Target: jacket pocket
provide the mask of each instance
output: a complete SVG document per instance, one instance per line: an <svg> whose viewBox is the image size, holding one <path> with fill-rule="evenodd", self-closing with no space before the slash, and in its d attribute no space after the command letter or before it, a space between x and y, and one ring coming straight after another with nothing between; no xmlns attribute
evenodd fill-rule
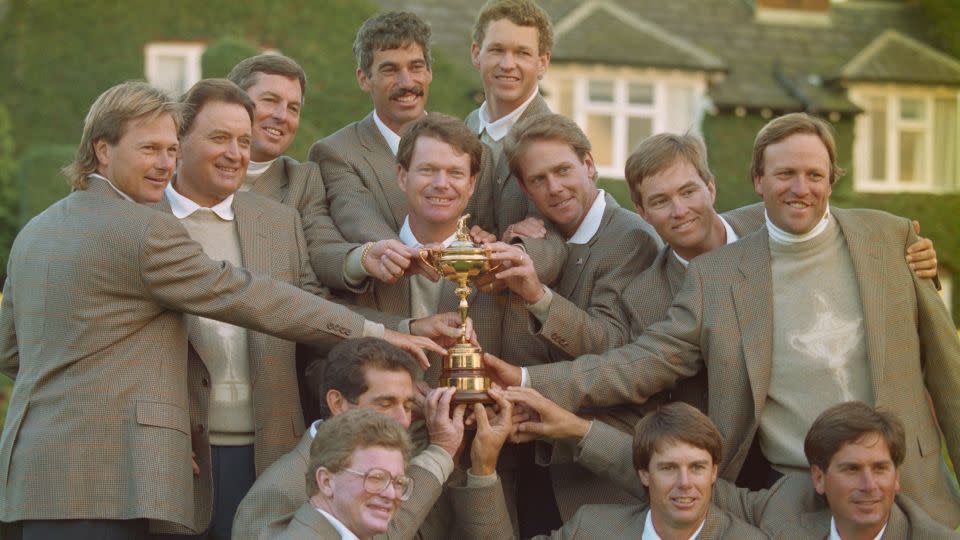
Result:
<svg viewBox="0 0 960 540"><path fill-rule="evenodd" d="M190 422L188 412L182 408L174 404L159 402L141 401L137 403L137 422L142 425L161 427L178 430L187 435L190 435Z"/></svg>

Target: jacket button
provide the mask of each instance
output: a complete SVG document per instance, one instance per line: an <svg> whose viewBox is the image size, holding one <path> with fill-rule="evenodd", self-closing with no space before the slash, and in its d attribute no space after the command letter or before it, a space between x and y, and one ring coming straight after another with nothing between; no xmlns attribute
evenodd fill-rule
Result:
<svg viewBox="0 0 960 540"><path fill-rule="evenodd" d="M208 379L206 378L202 378L201 382L201 386L205 388L209 387L210 384Z"/></svg>

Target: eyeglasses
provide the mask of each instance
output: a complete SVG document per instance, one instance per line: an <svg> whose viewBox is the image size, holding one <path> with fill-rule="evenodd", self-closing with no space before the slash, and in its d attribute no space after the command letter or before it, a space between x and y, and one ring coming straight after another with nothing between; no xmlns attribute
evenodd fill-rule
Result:
<svg viewBox="0 0 960 540"><path fill-rule="evenodd" d="M412 494L414 482L413 478L403 475L392 476L387 470L379 468L372 468L365 473L347 468L341 470L354 474L363 478L363 487L366 492L371 494L378 495L382 494L391 483L393 485L397 498L402 501L408 500Z"/></svg>

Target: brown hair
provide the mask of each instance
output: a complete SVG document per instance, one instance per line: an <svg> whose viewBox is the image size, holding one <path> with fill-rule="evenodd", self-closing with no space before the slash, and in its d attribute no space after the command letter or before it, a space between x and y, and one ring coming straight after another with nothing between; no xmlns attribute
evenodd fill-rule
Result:
<svg viewBox="0 0 960 540"><path fill-rule="evenodd" d="M553 29L549 16L541 7L531 0L489 0L481 9L477 17L474 28L473 41L478 47L482 47L488 25L492 22L503 19L507 19L516 25L536 28L538 33L538 55L551 53L554 40Z"/></svg>
<svg viewBox="0 0 960 540"><path fill-rule="evenodd" d="M97 142L103 140L112 145L116 145L125 134L131 121L151 120L164 115L170 115L178 129L181 124L181 105L170 98L165 92L142 81L128 81L112 87L101 94L93 103L85 118L82 137L73 161L62 170L75 190L85 190L88 184L87 176L97 171L99 164L95 148Z"/></svg>
<svg viewBox="0 0 960 540"><path fill-rule="evenodd" d="M205 79L196 83L179 99L183 105L183 121L180 127L179 134L181 138L189 133L198 113L209 102L221 102L240 105L246 109L252 124L254 117L255 105L245 91L228 79Z"/></svg>
<svg viewBox="0 0 960 540"><path fill-rule="evenodd" d="M414 43L420 46L428 69L430 69L432 62L430 50L431 30L429 25L415 13L394 11L381 13L366 20L359 29L353 44L353 52L356 58L358 66L369 78L372 74L371 70L375 51L381 51L402 48Z"/></svg>
<svg viewBox="0 0 960 540"><path fill-rule="evenodd" d="M460 120L451 116L438 113L432 113L414 122L404 130L399 144L396 160L405 170L409 169L417 139L421 137L430 137L450 145L458 152L467 154L470 158L470 176L478 174L483 150L483 146L477 135L473 132Z"/></svg>
<svg viewBox="0 0 960 540"><path fill-rule="evenodd" d="M309 462L305 476L307 496L311 497L319 491L316 479L316 472L321 466L334 473L351 466L354 452L365 448L380 447L401 452L405 464L409 461L412 448L411 441L408 434L401 424L386 415L367 409L351 409L335 417L324 421L318 425L315 436L311 444Z"/></svg>
<svg viewBox="0 0 960 540"><path fill-rule="evenodd" d="M906 451L905 432L902 422L892 413L874 408L861 401L851 401L834 405L823 412L813 423L804 440L804 450L809 464L818 466L821 470L826 471L833 457L844 445L854 443L869 435L877 435L884 440L890 452L891 459L897 468L903 463Z"/></svg>
<svg viewBox="0 0 960 540"><path fill-rule="evenodd" d="M409 353L382 339L370 337L363 337L342 341L330 350L326 358L315 362L309 367L307 375L311 389L316 389L321 411L325 418L331 416L325 397L330 390L338 390L348 402L355 404L361 395L368 390L366 374L371 369L409 373L412 380L417 380L419 372L419 365Z"/></svg>
<svg viewBox="0 0 960 540"><path fill-rule="evenodd" d="M706 147L701 138L691 134L678 135L667 133L661 133L649 137L643 140L628 159L625 166L625 176L633 203L639 207L643 207L640 187L644 179L659 173L675 164L681 158L694 167L705 184L715 183L715 178L708 165Z"/></svg>
<svg viewBox="0 0 960 540"><path fill-rule="evenodd" d="M301 92L301 103L305 94L306 80L305 72L297 62L287 56L279 54L263 54L249 57L239 62L226 77L245 91L258 82L261 74L279 75L291 79L295 79L299 81Z"/></svg>
<svg viewBox="0 0 960 540"><path fill-rule="evenodd" d="M795 134L808 134L817 136L823 143L828 153L830 161L829 181L831 185L844 174L844 170L837 164L837 157L836 146L832 127L823 119L804 113L791 113L772 120L763 127L756 136L753 151L751 169L751 179L763 176L764 172L764 154L767 147L780 142Z"/></svg>
<svg viewBox="0 0 960 540"><path fill-rule="evenodd" d="M523 156L531 143L542 141L556 141L570 146L582 163L587 153L591 151L591 144L586 136L577 124L572 120L560 114L544 114L526 118L515 125L508 134L503 143L503 150L508 160L511 172L519 179L523 179L522 170L520 166Z"/></svg>
<svg viewBox="0 0 960 540"><path fill-rule="evenodd" d="M633 448L633 467L638 470L647 470L653 453L667 444L681 442L706 451L711 455L714 464L719 464L722 454L722 435L707 416L693 406L683 402L672 402L643 417L637 424L635 428Z"/></svg>

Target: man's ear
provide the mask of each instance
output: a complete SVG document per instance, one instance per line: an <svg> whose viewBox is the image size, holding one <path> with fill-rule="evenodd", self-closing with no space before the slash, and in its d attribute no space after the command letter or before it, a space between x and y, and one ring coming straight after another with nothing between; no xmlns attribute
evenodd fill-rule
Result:
<svg viewBox="0 0 960 540"><path fill-rule="evenodd" d="M399 188L406 194L407 172L401 164L397 164L397 180Z"/></svg>
<svg viewBox="0 0 960 540"><path fill-rule="evenodd" d="M595 185L598 179L598 174L596 168L594 159L591 152L586 152L584 156L583 162L587 170L587 173Z"/></svg>
<svg viewBox="0 0 960 540"><path fill-rule="evenodd" d="M817 465L811 465L810 472L812 481L816 490L819 495L824 495L825 491L825 474L823 470Z"/></svg>
<svg viewBox="0 0 960 540"><path fill-rule="evenodd" d="M372 85L367 74L363 70L363 69L358 67L356 71L356 77L358 84L363 91L367 93L370 93L372 89Z"/></svg>
<svg viewBox="0 0 960 540"><path fill-rule="evenodd" d="M638 469L637 472L639 476L641 482L645 487L649 487L650 476L648 471L644 469Z"/></svg>
<svg viewBox="0 0 960 540"><path fill-rule="evenodd" d="M95 141L93 146L94 148L95 154L100 166L108 166L110 159L109 144L105 139L100 139Z"/></svg>
<svg viewBox="0 0 960 540"><path fill-rule="evenodd" d="M471 61L476 70L480 70L480 62L479 55L482 48L476 42L472 42L471 47Z"/></svg>
<svg viewBox="0 0 960 540"><path fill-rule="evenodd" d="M333 474L323 466L317 468L315 475L315 481L321 494L328 499L332 497L335 489Z"/></svg>
<svg viewBox="0 0 960 540"><path fill-rule="evenodd" d="M339 390L332 389L327 392L325 397L327 406L331 412L331 416L335 416L347 410L348 406L348 401Z"/></svg>

